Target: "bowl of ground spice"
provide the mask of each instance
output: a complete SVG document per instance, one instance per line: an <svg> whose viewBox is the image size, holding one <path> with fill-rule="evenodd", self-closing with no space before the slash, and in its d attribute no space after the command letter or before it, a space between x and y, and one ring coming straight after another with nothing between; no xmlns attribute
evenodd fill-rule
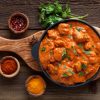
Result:
<svg viewBox="0 0 100 100"><path fill-rule="evenodd" d="M25 86L28 93L29 94L32 96L35 96L36 97L41 95L44 94L46 88L46 84L44 80L41 76L37 75L32 75L31 77L30 75L26 81Z"/></svg>
<svg viewBox="0 0 100 100"><path fill-rule="evenodd" d="M22 33L26 31L29 25L29 20L27 16L26 15L26 14L20 12L16 12L14 13L9 17L8 24L9 28L13 33L18 34Z"/></svg>
<svg viewBox="0 0 100 100"><path fill-rule="evenodd" d="M11 78L15 76L19 73L20 67L19 61L14 57L10 56L5 56L7 57L3 57L0 62L0 74L5 77L7 78Z"/></svg>

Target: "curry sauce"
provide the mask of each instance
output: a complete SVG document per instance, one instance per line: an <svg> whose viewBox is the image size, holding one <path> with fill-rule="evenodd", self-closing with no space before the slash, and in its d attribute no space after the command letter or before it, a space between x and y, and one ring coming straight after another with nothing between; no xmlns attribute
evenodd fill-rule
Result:
<svg viewBox="0 0 100 100"><path fill-rule="evenodd" d="M88 26L87 25L80 22L76 22L72 21L71 22L63 23L61 23L56 27L49 30L48 31L46 35L42 41L40 45L39 51L39 55L40 61L45 71L47 71L53 80L59 83L61 83L65 85L73 85L77 83L81 83L84 82L90 78L94 75L95 75L98 70L100 66L100 39L92 29Z"/></svg>

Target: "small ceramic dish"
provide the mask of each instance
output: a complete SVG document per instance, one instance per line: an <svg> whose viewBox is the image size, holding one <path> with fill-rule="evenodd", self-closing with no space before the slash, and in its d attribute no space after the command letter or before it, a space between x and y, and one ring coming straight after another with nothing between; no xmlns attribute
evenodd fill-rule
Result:
<svg viewBox="0 0 100 100"><path fill-rule="evenodd" d="M29 95L36 97L41 95L44 94L46 88L46 84L44 80L41 76L37 75L31 75L33 76L29 76L25 83L25 86L27 91ZM33 78L34 83L35 81L36 83L35 82L33 86L33 84L29 83ZM31 89L31 91L33 87L35 93L33 93L30 91L28 90ZM39 93L36 93L36 91L40 91L41 89L43 90ZM28 84L31 84L30 88L28 85ZM42 89L41 87L42 85ZM38 79L38 80L37 81L37 79ZM41 86L40 87L40 85L41 85ZM35 86L35 87L34 88L34 86Z"/></svg>
<svg viewBox="0 0 100 100"><path fill-rule="evenodd" d="M29 20L27 16L23 13L19 12L15 12L17 13L14 13L9 17L8 24L10 30L16 34L18 34L22 33L26 31L29 25Z"/></svg>
<svg viewBox="0 0 100 100"><path fill-rule="evenodd" d="M2 58L0 62L0 74L5 77L7 78L11 78L14 77L19 73L20 69L20 64L18 60L14 57L10 56L6 56ZM4 63L4 61L9 60L9 59L14 61L12 62L15 63L16 63L16 69L13 73L9 74L5 73L2 68L2 63ZM8 70L12 71L12 68L7 68L6 66L6 71L10 71ZM5 63L5 66L8 65L6 63L11 63L9 61ZM13 65L14 64L10 65L13 66Z"/></svg>

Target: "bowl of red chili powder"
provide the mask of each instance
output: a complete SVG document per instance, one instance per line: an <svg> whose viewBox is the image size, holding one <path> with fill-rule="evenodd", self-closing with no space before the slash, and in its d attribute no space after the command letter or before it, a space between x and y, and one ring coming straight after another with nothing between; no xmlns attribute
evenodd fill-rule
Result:
<svg viewBox="0 0 100 100"><path fill-rule="evenodd" d="M14 57L10 56L5 56L7 57L3 57L0 63L0 74L5 77L10 78L14 77L15 76L19 73L20 67L19 61Z"/></svg>
<svg viewBox="0 0 100 100"><path fill-rule="evenodd" d="M9 28L13 33L18 34L22 33L26 31L29 25L29 20L27 16L26 15L26 14L19 12L15 12L17 13L13 13L9 18L8 23Z"/></svg>

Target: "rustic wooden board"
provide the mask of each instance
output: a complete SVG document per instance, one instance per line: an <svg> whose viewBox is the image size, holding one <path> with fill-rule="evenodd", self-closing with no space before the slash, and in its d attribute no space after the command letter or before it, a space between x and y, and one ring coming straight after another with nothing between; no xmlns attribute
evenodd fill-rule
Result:
<svg viewBox="0 0 100 100"><path fill-rule="evenodd" d="M0 29L8 29L7 21L10 15L16 11L20 11L27 14L29 16L30 24L29 29L42 29L40 23L39 25L38 19L39 13L38 8L41 2L47 2L47 0L24 0L26 1L22 0L0 0L0 18L1 16L0 21ZM97 24L99 28L100 24L100 20L99 19L100 15L99 11L100 13L100 1L98 0L89 0L87 4L87 1L85 0L72 0L71 5L72 11L76 13L76 14L83 15L87 13L90 15L84 20L86 20L91 24L97 26ZM63 4L65 7L66 0L60 0ZM52 0L53 3L54 0ZM95 3L95 7L94 5Z"/></svg>

